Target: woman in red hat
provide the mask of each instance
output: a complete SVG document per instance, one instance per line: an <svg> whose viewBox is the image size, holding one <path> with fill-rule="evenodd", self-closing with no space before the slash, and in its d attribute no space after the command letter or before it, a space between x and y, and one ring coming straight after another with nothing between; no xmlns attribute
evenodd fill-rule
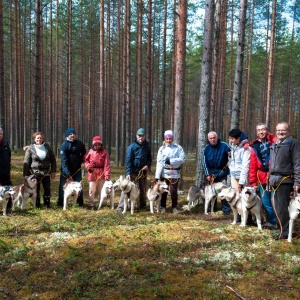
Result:
<svg viewBox="0 0 300 300"><path fill-rule="evenodd" d="M89 208L93 210L94 204L94 198L97 189L99 200L100 198L101 190L105 180L110 180L110 171L111 173L110 164L110 160L108 152L103 148L102 140L100 136L95 136L92 141L93 147L88 152L85 156L84 161L85 166L88 172L89 190Z"/></svg>

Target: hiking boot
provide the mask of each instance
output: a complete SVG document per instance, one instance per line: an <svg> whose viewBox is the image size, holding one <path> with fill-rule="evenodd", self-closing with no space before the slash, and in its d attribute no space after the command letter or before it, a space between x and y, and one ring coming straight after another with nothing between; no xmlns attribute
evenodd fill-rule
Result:
<svg viewBox="0 0 300 300"><path fill-rule="evenodd" d="M160 212L161 214L165 214L166 212L166 208L162 207L161 206Z"/></svg>

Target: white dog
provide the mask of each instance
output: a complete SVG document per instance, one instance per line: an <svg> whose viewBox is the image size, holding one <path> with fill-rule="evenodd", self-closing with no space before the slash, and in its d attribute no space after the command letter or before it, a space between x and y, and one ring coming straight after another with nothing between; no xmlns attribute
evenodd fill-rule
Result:
<svg viewBox="0 0 300 300"><path fill-rule="evenodd" d="M113 186L115 190L115 191L120 189L120 183L123 181L124 177L122 174L115 182L113 185Z"/></svg>
<svg viewBox="0 0 300 300"><path fill-rule="evenodd" d="M114 209L114 185L112 181L110 180L106 181L105 181L101 190L99 205L98 209L99 211L101 207L104 200L105 199L109 199L110 201L111 209Z"/></svg>
<svg viewBox="0 0 300 300"><path fill-rule="evenodd" d="M228 201L233 212L233 216L234 218L232 223L230 224L236 224L237 222L237 220L238 212L241 216L241 226L245 223L244 221L244 217L242 201L240 194L234 189L230 187L229 188L225 188L217 195L221 198L219 199L224 199Z"/></svg>
<svg viewBox="0 0 300 300"><path fill-rule="evenodd" d="M64 193L64 203L63 210L66 210L68 205L68 200L73 200L73 208L76 204L76 201L78 197L82 190L82 186L81 182L71 181L66 181L66 182L63 187Z"/></svg>
<svg viewBox="0 0 300 300"><path fill-rule="evenodd" d="M6 215L7 205L8 202L11 197L12 202L15 194L15 192L12 186L0 186L0 203L2 204L3 208L3 213L4 217Z"/></svg>
<svg viewBox="0 0 300 300"><path fill-rule="evenodd" d="M153 215L154 211L154 202L157 201L157 211L159 214L161 201L162 194L166 192L169 193L168 186L166 182L164 181L157 181L152 188L149 188L147 192L147 196L149 200L150 204L150 211Z"/></svg>
<svg viewBox="0 0 300 300"><path fill-rule="evenodd" d="M214 206L216 199L217 201L218 194L222 189L227 188L227 187L224 180L223 182L218 182L211 184L206 185L204 195L205 193L205 214L208 214L208 207L210 203L211 205L211 213L213 213Z"/></svg>
<svg viewBox="0 0 300 300"><path fill-rule="evenodd" d="M14 210L16 204L18 205L17 206L23 210L25 208L26 204L28 198L31 198L33 203L33 207L35 208L36 207L37 187L37 180L35 175L31 175L29 176L25 176L24 179L24 183L20 185L14 186L13 188L15 192L16 196L13 202L13 205L12 210Z"/></svg>
<svg viewBox="0 0 300 300"><path fill-rule="evenodd" d="M250 211L253 215L255 215L258 228L258 229L262 230L261 211L262 203L260 198L256 193L256 188L254 187L244 187L242 190L241 194L242 202L242 207L244 216L243 217L243 221L240 226L246 226L246 223L248 219L248 215Z"/></svg>
<svg viewBox="0 0 300 300"><path fill-rule="evenodd" d="M133 214L135 205L139 198L140 192L139 188L137 187L135 183L130 180L130 177L126 177L121 181L120 186L121 191L124 193L124 209L122 213L123 214L125 214L127 210L127 206L130 201L131 209L131 214Z"/></svg>
<svg viewBox="0 0 300 300"><path fill-rule="evenodd" d="M192 186L191 186L188 192L187 198L188 204L188 210L190 210L191 206L193 207L204 202L205 200L205 196L203 190L199 187L194 185Z"/></svg>
<svg viewBox="0 0 300 300"><path fill-rule="evenodd" d="M297 219L300 212L300 193L297 193L296 197L293 199L291 199L288 207L289 215L290 218L289 223L289 227L288 242L291 242L292 240L292 236L294 225L294 221Z"/></svg>

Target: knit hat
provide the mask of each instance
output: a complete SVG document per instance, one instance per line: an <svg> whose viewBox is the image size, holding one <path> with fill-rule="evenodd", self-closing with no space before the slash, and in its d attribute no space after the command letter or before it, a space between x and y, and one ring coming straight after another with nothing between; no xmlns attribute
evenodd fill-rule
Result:
<svg viewBox="0 0 300 300"><path fill-rule="evenodd" d="M94 144L98 143L102 144L102 141L100 136L96 136L94 137L93 138L92 142L93 146Z"/></svg>
<svg viewBox="0 0 300 300"><path fill-rule="evenodd" d="M70 134L74 133L75 135L76 133L74 128L68 128L66 131L66 136L67 138Z"/></svg>
<svg viewBox="0 0 300 300"><path fill-rule="evenodd" d="M174 138L174 134L173 134L172 130L166 130L164 133L164 138Z"/></svg>
<svg viewBox="0 0 300 300"><path fill-rule="evenodd" d="M144 128L139 128L136 134L139 135L145 135L145 133L146 133Z"/></svg>

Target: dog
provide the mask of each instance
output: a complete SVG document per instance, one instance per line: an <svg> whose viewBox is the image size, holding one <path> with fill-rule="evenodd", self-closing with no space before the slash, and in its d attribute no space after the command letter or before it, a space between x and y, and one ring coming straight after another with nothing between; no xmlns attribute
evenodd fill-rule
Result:
<svg viewBox="0 0 300 300"><path fill-rule="evenodd" d="M66 182L63 187L64 193L64 201L63 210L66 210L68 205L68 201L72 199L73 201L73 208L76 204L76 202L78 197L82 190L82 186L81 182L71 181L66 181Z"/></svg>
<svg viewBox="0 0 300 300"><path fill-rule="evenodd" d="M204 194L205 198L205 213L207 216L208 212L208 207L211 202L211 213L215 212L213 211L215 202L217 200L218 194L222 189L227 188L225 180L221 182L218 182L210 184L208 184L205 186L205 190Z"/></svg>
<svg viewBox="0 0 300 300"><path fill-rule="evenodd" d="M241 225L244 224L245 224L244 217L243 209L242 200L240 193L234 189L230 187L228 188L221 189L223 190L218 193L218 198L219 196L222 201L224 199L228 201L233 212L233 216L234 218L232 223L233 225L237 223L237 217L239 213L241 216Z"/></svg>
<svg viewBox="0 0 300 300"><path fill-rule="evenodd" d="M199 187L194 185L192 186L191 186L188 192L187 198L188 204L188 210L190 211L191 206L193 207L204 202L205 200L205 196L203 190Z"/></svg>
<svg viewBox="0 0 300 300"><path fill-rule="evenodd" d="M288 242L291 242L292 240L292 236L294 225L294 221L297 219L300 212L300 193L297 193L295 197L291 199L288 207L289 215L290 218L289 223L289 227Z"/></svg>
<svg viewBox="0 0 300 300"><path fill-rule="evenodd" d="M113 185L115 191L119 190L120 188L120 183L123 181L124 177L122 174L115 182Z"/></svg>
<svg viewBox="0 0 300 300"><path fill-rule="evenodd" d="M154 211L154 202L157 201L157 207L156 209L158 214L160 210L161 200L162 194L166 192L169 193L168 186L166 182L164 181L158 181L152 186L154 187L149 188L147 192L147 197L150 203L150 211L153 215Z"/></svg>
<svg viewBox="0 0 300 300"><path fill-rule="evenodd" d="M256 188L252 187L247 187L247 186L242 189L241 195L242 201L242 207L244 216L243 217L243 221L240 226L246 226L246 223L248 219L248 215L250 211L253 215L255 215L257 224L259 230L262 230L262 224L261 213L262 203L260 198L256 193Z"/></svg>
<svg viewBox="0 0 300 300"><path fill-rule="evenodd" d="M13 200L15 193L15 192L12 186L0 186L0 203L2 203L3 209L3 215L6 216L7 210L7 204L10 198L11 198L13 202Z"/></svg>
<svg viewBox="0 0 300 300"><path fill-rule="evenodd" d="M31 198L33 203L33 207L35 208L36 207L37 187L37 179L35 175L31 175L29 176L25 176L24 179L24 183L13 187L13 188L15 192L16 196L13 202L13 205L12 210L14 210L16 204L18 205L17 206L23 210L25 208L26 204L28 198Z"/></svg>
<svg viewBox="0 0 300 300"><path fill-rule="evenodd" d="M139 188L137 187L135 183L131 181L129 176L125 177L120 183L120 188L121 190L124 194L124 209L122 213L123 214L125 214L127 210L127 206L130 201L131 209L131 214L133 214L135 205L139 198L140 192Z"/></svg>
<svg viewBox="0 0 300 300"><path fill-rule="evenodd" d="M100 197L99 205L98 210L100 210L104 199L110 199L111 209L114 209L114 185L112 181L110 180L107 181L105 181L101 190Z"/></svg>

